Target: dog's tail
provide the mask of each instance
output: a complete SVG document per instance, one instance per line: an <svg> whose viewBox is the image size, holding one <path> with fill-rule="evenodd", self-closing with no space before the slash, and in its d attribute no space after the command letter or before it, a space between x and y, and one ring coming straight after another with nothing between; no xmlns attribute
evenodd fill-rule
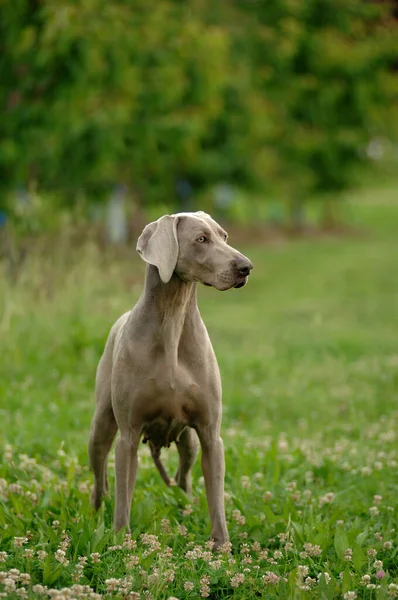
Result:
<svg viewBox="0 0 398 600"><path fill-rule="evenodd" d="M149 442L150 450L154 462L163 480L169 488L176 485L175 481L169 477L161 460L160 456L161 448L156 448L150 440Z"/></svg>

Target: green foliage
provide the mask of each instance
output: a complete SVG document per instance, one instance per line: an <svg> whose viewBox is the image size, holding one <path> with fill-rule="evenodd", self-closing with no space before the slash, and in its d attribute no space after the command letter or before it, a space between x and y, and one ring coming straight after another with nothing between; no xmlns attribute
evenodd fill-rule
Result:
<svg viewBox="0 0 398 600"><path fill-rule="evenodd" d="M0 97L6 112L0 126L0 179L4 194L18 183L38 182L39 188L60 191L68 203L78 200L77 191L83 188L98 197L116 182L124 182L141 192L145 202L173 202L176 180L187 177L197 190L222 180L284 195L294 200L313 192L336 192L351 184L354 169L362 160L360 148L372 135L391 129L392 116L390 107L397 92L396 78L389 71L397 55L393 22L387 6L359 0L325 0L262 2L179 2L168 0L147 3L140 0L99 0L34 2L18 0L0 5L1 60L0 65Z"/></svg>
<svg viewBox="0 0 398 600"><path fill-rule="evenodd" d="M353 199L366 227L380 216L372 235L334 240L329 239L243 249L256 265L247 288L223 293L201 287L199 305L216 351L223 378L223 435L226 459L226 508L233 555L205 555L210 526L199 459L193 471L194 498L190 502L179 489L166 488L155 469L147 447L142 445L131 519L132 540L114 534L111 525L114 502L114 461L111 453L109 469L112 491L98 515L92 512L89 501L92 477L88 470L87 439L94 406L95 369L112 322L140 296L145 264L130 254L106 259L88 243L62 257L58 251L30 257L16 284L0 274L0 348L0 436L6 445L0 454L0 594L16 577L16 587L27 589L9 597L56 598L57 594L33 586L46 585L68 598L95 598L87 588L72 587L75 582L116 600L128 594L109 590L114 586L134 591L144 600L147 585L152 599L200 598L201 581L209 577L210 597L222 599L273 598L334 599L355 591L358 598L394 598L398 589L398 535L396 482L398 414L396 404L398 373L396 322L398 280L395 276L398 203L390 191L376 190L363 201L362 193ZM178 454L174 446L165 455L170 473L175 471ZM192 591L183 588L186 581L193 583ZM11 569L30 575L30 580Z"/></svg>

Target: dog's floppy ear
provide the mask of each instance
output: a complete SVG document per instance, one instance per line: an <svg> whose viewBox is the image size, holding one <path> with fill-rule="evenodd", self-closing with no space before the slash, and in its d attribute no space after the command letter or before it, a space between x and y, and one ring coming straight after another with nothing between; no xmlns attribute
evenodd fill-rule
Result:
<svg viewBox="0 0 398 600"><path fill-rule="evenodd" d="M136 248L142 259L146 262L157 267L159 272L160 277L163 283L169 282L174 271L177 262L179 250L177 234L177 227L178 217L167 215L149 224L145 227L138 240Z"/></svg>

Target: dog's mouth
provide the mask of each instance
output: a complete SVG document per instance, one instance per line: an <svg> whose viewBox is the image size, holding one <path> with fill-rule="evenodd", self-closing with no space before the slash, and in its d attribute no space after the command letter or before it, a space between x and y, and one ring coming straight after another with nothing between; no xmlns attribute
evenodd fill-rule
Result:
<svg viewBox="0 0 398 600"><path fill-rule="evenodd" d="M236 290L237 289L244 287L248 281L248 276L245 276L244 278L235 285L233 286Z"/></svg>
<svg viewBox="0 0 398 600"><path fill-rule="evenodd" d="M215 287L220 291L227 291L231 289L237 289L241 288L245 286L248 280L248 276L247 276L242 279L238 280L238 282L234 284L232 283L229 284L224 287L224 286L220 287L217 285L212 284L205 281L200 282L205 286L208 287Z"/></svg>

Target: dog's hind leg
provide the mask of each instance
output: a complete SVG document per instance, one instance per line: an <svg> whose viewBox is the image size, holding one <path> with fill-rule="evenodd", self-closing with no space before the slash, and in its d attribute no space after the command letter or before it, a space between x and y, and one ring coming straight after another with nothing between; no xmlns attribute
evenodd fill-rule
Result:
<svg viewBox="0 0 398 600"><path fill-rule="evenodd" d="M190 496L192 492L191 469L197 457L199 446L199 440L194 429L186 427L182 432L177 443L177 447L179 455L179 466L175 478L177 485L183 489Z"/></svg>
<svg viewBox="0 0 398 600"><path fill-rule="evenodd" d="M98 510L100 506L102 497L105 496L108 490L107 467L107 458L118 428L116 422L111 403L110 390L109 388L108 398L102 397L97 404L96 410L92 421L89 442L89 458L91 468L94 474L94 484L91 496L91 502L94 509Z"/></svg>

